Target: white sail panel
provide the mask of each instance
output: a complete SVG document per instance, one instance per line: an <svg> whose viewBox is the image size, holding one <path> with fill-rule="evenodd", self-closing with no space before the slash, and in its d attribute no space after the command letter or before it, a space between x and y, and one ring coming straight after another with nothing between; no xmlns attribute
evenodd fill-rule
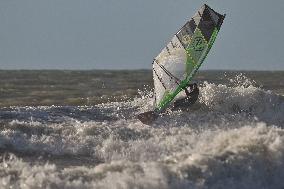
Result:
<svg viewBox="0 0 284 189"><path fill-rule="evenodd" d="M185 67L186 59L186 54L185 50L179 40L175 35L170 42L161 52L154 60L153 65L154 86L155 88L156 105L159 103L167 92L171 92L176 89L176 88L181 80L185 79L186 75L185 76L185 71L186 65Z"/></svg>

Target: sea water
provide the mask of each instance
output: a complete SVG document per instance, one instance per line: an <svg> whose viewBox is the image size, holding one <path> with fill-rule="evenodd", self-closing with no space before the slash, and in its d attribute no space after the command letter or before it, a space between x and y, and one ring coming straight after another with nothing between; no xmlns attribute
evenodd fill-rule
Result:
<svg viewBox="0 0 284 189"><path fill-rule="evenodd" d="M196 78L200 88L200 96L198 102L188 111L167 109L152 126L142 124L135 116L140 113L151 110L153 106L152 73L146 70L132 71L0 71L0 94L0 188L112 188L116 189L133 188L157 189L174 188L234 188L239 189L284 188L284 72L239 72L201 71Z"/></svg>

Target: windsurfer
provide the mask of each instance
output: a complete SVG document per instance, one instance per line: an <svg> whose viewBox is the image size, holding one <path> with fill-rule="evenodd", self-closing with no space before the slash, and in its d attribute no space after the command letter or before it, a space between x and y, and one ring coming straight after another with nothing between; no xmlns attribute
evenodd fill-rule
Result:
<svg viewBox="0 0 284 189"><path fill-rule="evenodd" d="M186 95L186 97L179 99L176 100L173 105L174 105L174 108L184 108L189 107L195 103L198 99L199 93L199 89L196 83L192 83L194 84L189 84L184 88Z"/></svg>
<svg viewBox="0 0 284 189"><path fill-rule="evenodd" d="M205 4L197 12L191 19L187 21L183 27L175 34L171 40L161 52L159 55L154 58L153 65L153 69L154 91L155 97L154 110L142 113L138 115L138 119L143 123L150 124L156 120L159 116L162 113L169 107L176 109L183 109L199 107L194 104L198 100L199 92L197 84L192 82L195 75L212 47L223 22L225 16L218 13ZM185 86L185 82L187 83L191 82L192 83ZM185 93L184 95L180 95L180 92ZM183 40L185 39L191 39L189 40Z"/></svg>

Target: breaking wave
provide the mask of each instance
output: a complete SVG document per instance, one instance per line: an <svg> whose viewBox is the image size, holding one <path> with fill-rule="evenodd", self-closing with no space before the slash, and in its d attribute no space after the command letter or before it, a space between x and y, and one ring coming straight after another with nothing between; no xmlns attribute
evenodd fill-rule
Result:
<svg viewBox="0 0 284 189"><path fill-rule="evenodd" d="M0 188L7 188L11 185L15 188L153 188L268 188L283 188L284 168L284 102L283 97L272 92L253 86L253 83L224 85L218 85L205 82L200 87L201 95L198 103L188 111L176 110L168 110L151 126L144 125L135 118L137 114L151 109L153 100L150 93L141 92L141 96L127 102L112 102L90 107L86 106L82 107L18 107L2 108L0 112L1 121L0 140L1 159L0 168L1 177Z"/></svg>

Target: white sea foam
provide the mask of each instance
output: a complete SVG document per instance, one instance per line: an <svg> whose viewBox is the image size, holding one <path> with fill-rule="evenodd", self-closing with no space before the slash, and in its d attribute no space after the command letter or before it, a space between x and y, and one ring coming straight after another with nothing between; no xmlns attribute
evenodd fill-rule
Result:
<svg viewBox="0 0 284 189"><path fill-rule="evenodd" d="M40 187L47 188L94 188L182 188L186 188L190 187L197 188L226 188L230 187L237 188L273 188L284 188L282 180L284 175L283 166L283 151L284 133L282 129L273 127L269 127L260 123L253 126L245 126L238 129L207 131L197 134L182 133L178 134L175 131L165 134L161 131L157 137L150 142L142 141L131 145L123 142L119 139L105 142L100 152L112 157L117 160L109 160L94 167L79 166L66 168L61 170L54 165L50 164L40 165L33 165L24 162L16 158L6 160L0 165L1 179L2 187L11 185L23 188L36 188ZM103 150L110 145L117 146L111 150ZM179 138L178 142L173 142L171 138ZM140 155L143 154L143 158L136 158ZM112 153L116 150L116 154Z"/></svg>
<svg viewBox="0 0 284 189"><path fill-rule="evenodd" d="M146 96L126 102L116 102L99 105L95 107L48 107L26 108L8 110L4 113L9 115L7 121L2 123L2 128L0 132L0 150L9 151L16 155L5 155L0 166L0 188L47 188L251 188L283 188L284 168L284 129L284 102L282 97L249 84L245 85L229 86L205 83L200 87L201 95L199 101L189 112L168 110L153 126L142 125L135 117L138 113L152 109L152 96Z"/></svg>

